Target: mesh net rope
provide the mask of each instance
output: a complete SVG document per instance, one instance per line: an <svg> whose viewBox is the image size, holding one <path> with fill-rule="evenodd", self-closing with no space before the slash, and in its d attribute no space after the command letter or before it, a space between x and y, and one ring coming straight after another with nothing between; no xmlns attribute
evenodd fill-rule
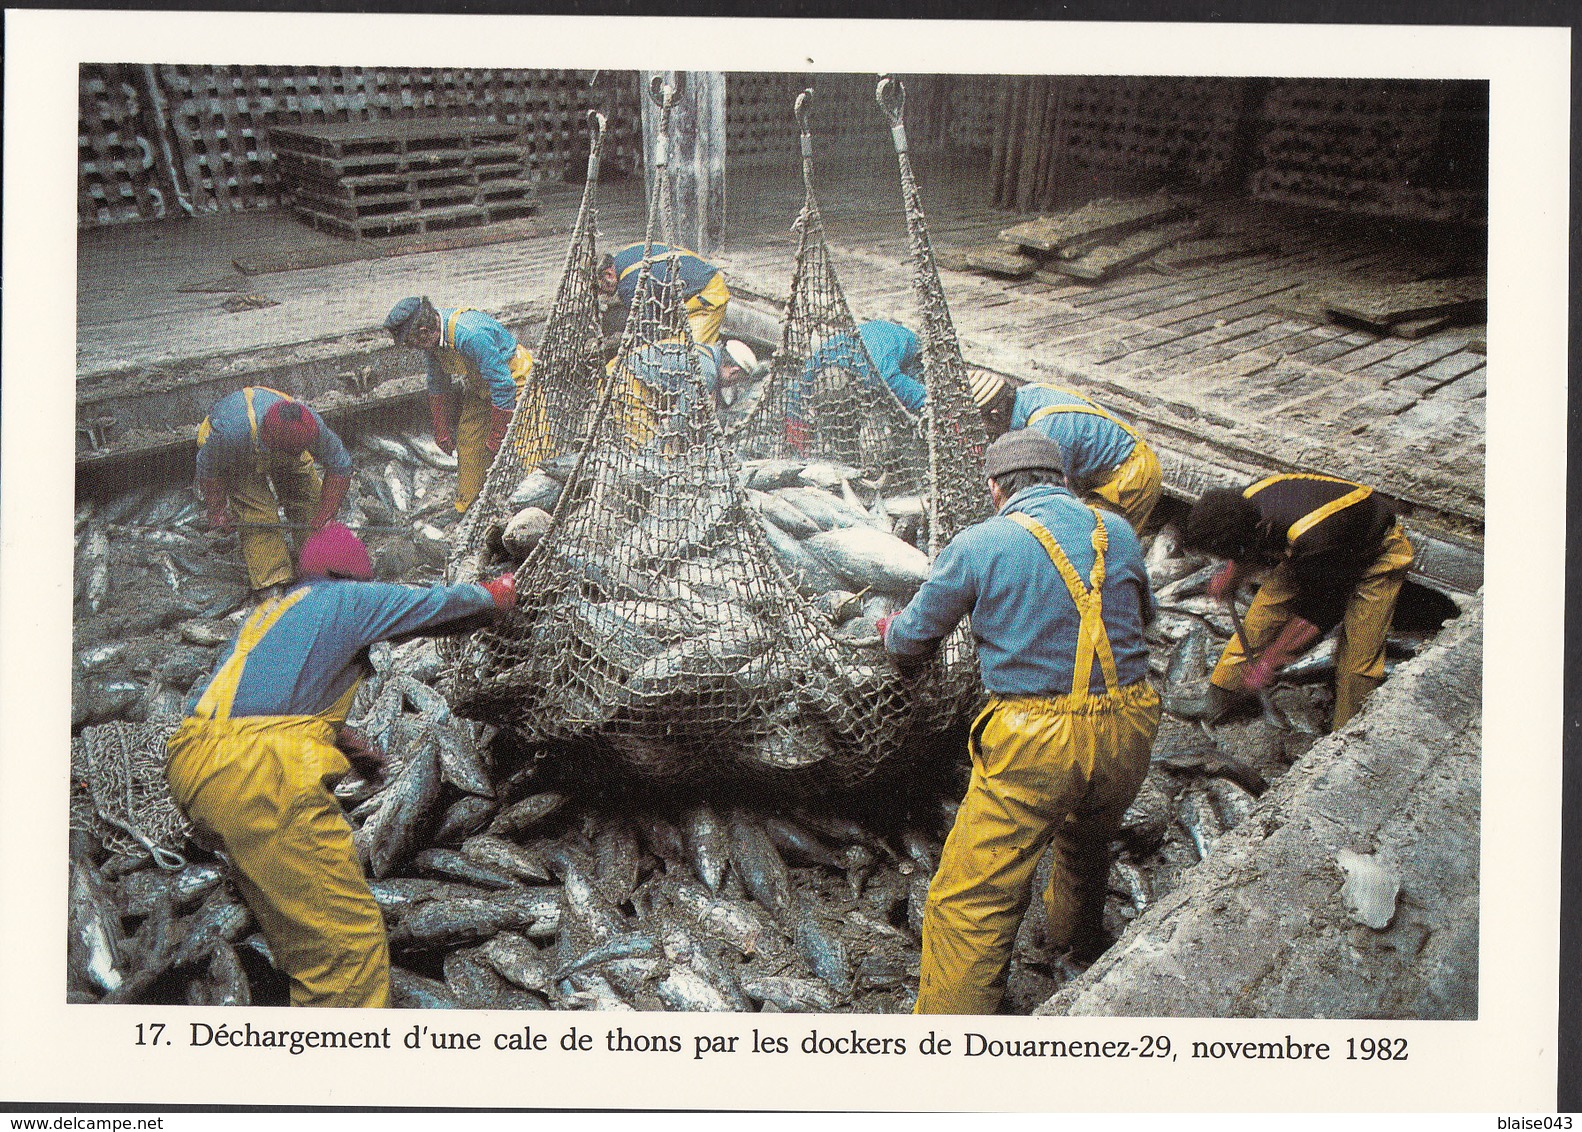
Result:
<svg viewBox="0 0 1582 1132"><path fill-rule="evenodd" d="M159 865L177 866L183 862L178 854L193 830L172 799L165 777L166 745L180 720L138 723L112 722L85 728L71 743L71 827L96 835L109 850L132 856L151 855Z"/></svg>
<svg viewBox="0 0 1582 1132"><path fill-rule="evenodd" d="M796 569L782 542L787 536L763 513L772 488L818 466L862 522L884 513L884 497L921 493L919 527L935 550L985 509L980 477L970 466L933 457L974 443L980 473L982 440L941 295L944 346L929 338L924 372L954 395L950 410L913 419L882 383L862 380L872 368L831 265L814 192L805 96L799 101L806 189L790 303L771 370L751 408L723 425L713 357L693 345L678 272L657 243L674 246L667 145L674 90L663 90L643 255L622 340L608 365L589 367L587 345L597 334L593 208L597 139L567 268L535 370L549 403L583 415L557 423L555 456L545 463L562 481L547 532L516 569L518 605L506 619L455 644L445 690L459 712L514 732L532 746L569 749L656 781L750 778L796 793L852 787L883 768L898 769L917 738L960 721L982 696L964 627L920 673L902 678L871 631L871 618L905 601L889 581L863 588L847 604L869 600L868 635L839 626L817 599L839 585ZM457 533L451 575L466 579L511 565L498 539L514 490L532 471L519 411L479 501ZM566 393L557 385L578 382L596 395ZM939 427L957 430L947 441L928 435Z"/></svg>

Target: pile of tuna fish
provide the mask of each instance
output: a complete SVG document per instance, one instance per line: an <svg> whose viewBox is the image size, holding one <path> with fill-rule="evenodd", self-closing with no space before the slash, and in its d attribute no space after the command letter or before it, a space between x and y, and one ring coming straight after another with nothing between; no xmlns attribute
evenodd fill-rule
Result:
<svg viewBox="0 0 1582 1132"><path fill-rule="evenodd" d="M374 648L375 675L359 691L350 722L385 749L391 761L381 782L350 775L336 786L390 933L396 1006L514 1009L630 1009L903 1012L914 1002L923 898L965 781L965 756L950 750L937 774L866 797L795 807L708 794L708 784L639 794L580 776L574 759L497 742L490 728L457 717L435 686L443 665L432 640ZM1262 713L1210 728L1201 722L1209 665L1231 628L1221 606L1203 597L1208 561L1180 553L1171 525L1148 542L1160 613L1149 633L1167 709L1148 776L1122 827L1106 920L1117 935L1253 808L1257 795L1314 741L1328 704L1322 652L1298 663L1265 699ZM248 608L235 545L208 545L189 488L141 492L80 511L75 729L110 720L166 720L173 728L187 690L206 672ZM73 834L68 989L72 1001L221 1004L284 1003L285 985L219 857L189 845L187 866L161 870L144 853L113 853L82 830ZM749 496L769 532L776 529L825 574L796 559L802 591L837 619L868 621L910 591L850 565L819 538L850 529L885 535L910 551L921 509L837 469L761 464L749 466ZM412 438L366 437L346 521L401 528L370 540L384 577L436 577L443 561L454 475ZM1017 943L1007 1009L1028 1012L1076 971L1042 945L1042 902L1034 900ZM883 559L906 559L887 543Z"/></svg>

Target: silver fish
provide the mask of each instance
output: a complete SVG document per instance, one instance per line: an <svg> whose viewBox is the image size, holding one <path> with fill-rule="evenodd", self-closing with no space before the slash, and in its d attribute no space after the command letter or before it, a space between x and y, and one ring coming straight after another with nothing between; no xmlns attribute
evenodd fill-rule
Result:
<svg viewBox="0 0 1582 1132"><path fill-rule="evenodd" d="M757 822L740 810L735 810L729 819L727 844L731 864L753 898L785 922L792 911L790 878L788 869L768 836Z"/></svg>
<svg viewBox="0 0 1582 1132"><path fill-rule="evenodd" d="M840 995L848 994L852 981L852 973L845 946L838 936L826 929L812 909L803 906L797 914L794 937L797 949L816 975L827 983Z"/></svg>
<svg viewBox="0 0 1582 1132"><path fill-rule="evenodd" d="M77 667L79 672L86 675L111 667L121 661L127 654L129 647L124 641L97 646L77 655Z"/></svg>
<svg viewBox="0 0 1582 1132"><path fill-rule="evenodd" d="M678 908L691 917L703 931L730 944L745 956L760 954L773 957L785 953L785 944L769 920L749 904L712 895L707 889L689 882L675 882L668 888Z"/></svg>
<svg viewBox="0 0 1582 1132"><path fill-rule="evenodd" d="M844 588L843 582L806 548L803 542L790 535L768 519L761 517L759 526L780 567L793 584L804 594L811 595Z"/></svg>
<svg viewBox="0 0 1582 1132"><path fill-rule="evenodd" d="M685 832L694 870L710 891L718 893L729 862L729 849L724 828L712 808L706 803L701 803L687 815Z"/></svg>
<svg viewBox="0 0 1582 1132"><path fill-rule="evenodd" d="M414 433L407 433L401 438L408 449L425 463L438 470L453 471L459 466L455 454L447 454L429 437Z"/></svg>
<svg viewBox="0 0 1582 1132"><path fill-rule="evenodd" d="M382 796L382 804L355 835L360 856L367 861L374 876L386 877L414 851L439 799L442 786L439 771L438 744L431 739L420 744Z"/></svg>
<svg viewBox="0 0 1582 1132"><path fill-rule="evenodd" d="M418 851L413 857L412 866L420 875L497 890L519 888L518 878L480 864L456 850L432 847Z"/></svg>
<svg viewBox="0 0 1582 1132"><path fill-rule="evenodd" d="M514 932L504 931L495 935L480 947L479 954L504 977L523 989L546 995L550 995L553 982L549 967L540 954L538 948L525 937Z"/></svg>
<svg viewBox="0 0 1582 1132"><path fill-rule="evenodd" d="M843 869L845 865L842 859L822 843L811 833L795 823L788 820L774 817L765 817L760 824L774 845L799 859L806 864L822 865L836 869Z"/></svg>
<svg viewBox="0 0 1582 1132"><path fill-rule="evenodd" d="M567 870L563 877L563 892L567 911L596 943L603 943L628 931L626 920L619 910L594 888L591 882L580 870L573 868Z"/></svg>
<svg viewBox="0 0 1582 1132"><path fill-rule="evenodd" d="M1188 785L1177 799L1177 816L1201 859L1208 857L1222 832L1222 827L1210 797L1200 786Z"/></svg>
<svg viewBox="0 0 1582 1132"><path fill-rule="evenodd" d="M751 489L766 492L779 488L798 484L807 462L782 459L752 459L743 462L746 484Z"/></svg>
<svg viewBox="0 0 1582 1132"><path fill-rule="evenodd" d="M604 977L590 972L579 972L558 983L557 987L564 1003L569 1009L591 1009L601 1011L632 1011L636 1008L618 993Z"/></svg>
<svg viewBox="0 0 1582 1132"><path fill-rule="evenodd" d="M563 807L569 799L567 795L556 792L542 792L523 799L501 810L488 829L488 833L494 836L509 839L517 837L543 822Z"/></svg>
<svg viewBox="0 0 1582 1132"><path fill-rule="evenodd" d="M464 1009L464 1004L444 982L416 974L396 966L391 966L390 973L391 1006L404 1009Z"/></svg>
<svg viewBox="0 0 1582 1132"><path fill-rule="evenodd" d="M826 491L805 487L789 487L776 490L773 494L802 513L823 531L854 526L877 530L869 513L859 505L854 505Z"/></svg>
<svg viewBox="0 0 1582 1132"><path fill-rule="evenodd" d="M440 820L433 835L433 842L438 845L450 844L476 834L492 820L499 808L498 803L493 799L470 795L464 795L451 803Z"/></svg>
<svg viewBox="0 0 1582 1132"><path fill-rule="evenodd" d="M390 932L391 947L446 948L479 942L507 930L531 936L542 921L558 916L558 902L552 902L542 910L528 902L511 899L504 894L496 899L458 898L427 901L406 912Z"/></svg>
<svg viewBox="0 0 1582 1132"><path fill-rule="evenodd" d="M446 984L467 1009L544 1009L547 1004L540 998L511 983L474 950L450 952L441 962Z"/></svg>
<svg viewBox="0 0 1582 1132"><path fill-rule="evenodd" d="M631 896L637 885L640 850L635 833L624 821L617 818L606 820L593 838L596 870L593 882L600 892L616 905L624 904Z"/></svg>
<svg viewBox="0 0 1582 1132"><path fill-rule="evenodd" d="M464 792L484 797L492 797L494 793L491 777L484 761L484 750L473 742L470 726L452 716L446 723L436 724L432 730L439 749L443 779Z"/></svg>
<svg viewBox="0 0 1582 1132"><path fill-rule="evenodd" d="M1205 592L1209 581L1220 567L1218 563L1211 563L1160 588L1155 595L1156 603L1168 605L1189 598Z"/></svg>
<svg viewBox="0 0 1582 1132"><path fill-rule="evenodd" d="M1211 794L1214 806L1224 829L1233 829L1249 815L1257 804L1256 797L1237 783L1225 778L1214 777L1208 779L1206 785Z"/></svg>
<svg viewBox="0 0 1582 1132"><path fill-rule="evenodd" d="M384 481L393 505L398 512L406 513L412 509L412 493L405 480L401 475L397 463L386 464L384 471Z"/></svg>
<svg viewBox="0 0 1582 1132"><path fill-rule="evenodd" d="M235 949L225 941L217 941L212 948L208 975L211 988L210 1003L216 1006L251 1006L251 991L249 981Z"/></svg>
<svg viewBox="0 0 1582 1132"><path fill-rule="evenodd" d="M1119 892L1127 897L1136 913L1140 915L1151 904L1151 889L1147 874L1131 862L1117 858L1112 867L1110 886L1111 890Z"/></svg>
<svg viewBox="0 0 1582 1132"><path fill-rule="evenodd" d="M515 512L528 507L536 507L548 512L553 511L562 491L561 482L545 473L541 468L527 474L518 484L507 501L507 505Z"/></svg>
<svg viewBox="0 0 1582 1132"><path fill-rule="evenodd" d="M849 582L853 588L868 589L904 600L910 597L929 575L928 556L895 536L868 526L851 526L822 532L805 540L804 545L809 552L833 573Z"/></svg>
<svg viewBox="0 0 1582 1132"><path fill-rule="evenodd" d="M82 571L87 579L86 597L90 612L98 613L104 605L109 593L109 543L107 530L103 524L94 524L89 527L84 546Z"/></svg>
<svg viewBox="0 0 1582 1132"><path fill-rule="evenodd" d="M749 503L762 517L794 538L802 539L819 532L822 528L787 500L769 493L748 489L746 495Z"/></svg>
<svg viewBox="0 0 1582 1132"><path fill-rule="evenodd" d="M366 433L361 438L361 443L372 452L385 458L408 462L414 462L418 457L403 444L392 438L372 433Z"/></svg>
<svg viewBox="0 0 1582 1132"><path fill-rule="evenodd" d="M125 943L115 906L92 867L85 862L72 861L70 867L70 898L69 903L68 968L74 979L82 988L102 992L114 992L125 979Z"/></svg>
<svg viewBox="0 0 1582 1132"><path fill-rule="evenodd" d="M604 941L575 959L557 968L552 977L559 980L574 972L596 967L615 960L651 957L660 951L660 944L653 936L643 931L633 931L616 936Z"/></svg>
<svg viewBox="0 0 1582 1132"><path fill-rule="evenodd" d="M691 967L674 964L655 989L658 996L665 1005L675 1010L702 1012L732 1012L737 1009L721 990Z"/></svg>
<svg viewBox="0 0 1582 1132"><path fill-rule="evenodd" d="M481 833L462 842L461 851L467 858L484 867L531 884L549 883L553 879L547 866L536 856L524 848L505 839Z"/></svg>
<svg viewBox="0 0 1582 1132"><path fill-rule="evenodd" d="M188 921L184 939L171 957L169 967L178 968L196 962L208 956L216 942L234 943L246 934L254 923L247 907L228 893L222 890L209 899Z"/></svg>

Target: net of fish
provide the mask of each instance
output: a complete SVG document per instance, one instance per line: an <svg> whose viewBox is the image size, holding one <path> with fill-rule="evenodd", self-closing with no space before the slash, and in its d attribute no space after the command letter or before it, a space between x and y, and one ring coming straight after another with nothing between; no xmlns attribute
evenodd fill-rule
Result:
<svg viewBox="0 0 1582 1132"><path fill-rule="evenodd" d="M661 101L659 139L642 261L623 336L569 448L520 481L506 503L554 484L542 500L550 521L517 570L517 608L507 620L459 642L445 691L458 711L514 731L529 743L569 747L656 781L750 776L796 792L849 787L901 762L917 737L961 720L981 696L965 632L954 637L938 662L904 679L886 658L873 622L901 605L926 575L928 556L892 533L883 498L917 497L914 534L935 548L982 510L981 485L969 506L960 492L937 493L938 468L954 480L956 469L930 454L961 449L961 439L930 440L936 416L911 417L892 394L821 381L810 362L832 341L863 349L830 262L811 181L811 145L803 116L805 201L791 298L779 350L756 407L726 428L687 320L678 272L661 270L655 243L674 244L665 150L673 90ZM477 578L509 561L510 524L502 531L503 509L457 557L455 575ZM591 300L594 259L575 239L569 268ZM554 316L591 320L590 308L569 303ZM955 376L966 398L958 355Z"/></svg>
<svg viewBox="0 0 1582 1132"><path fill-rule="evenodd" d="M174 803L165 778L166 744L176 727L176 721L135 723L116 721L86 728L72 740L71 760L73 785L71 825L96 835L111 852L154 856L156 860L175 861L193 829Z"/></svg>

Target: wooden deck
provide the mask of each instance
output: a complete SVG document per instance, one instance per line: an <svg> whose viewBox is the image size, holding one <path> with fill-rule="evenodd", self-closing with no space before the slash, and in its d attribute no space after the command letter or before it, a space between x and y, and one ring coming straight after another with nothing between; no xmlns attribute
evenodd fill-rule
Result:
<svg viewBox="0 0 1582 1132"><path fill-rule="evenodd" d="M1479 542L1484 512L1484 362L1481 327L1444 330L1413 340L1332 324L1314 305L1319 290L1344 282L1411 279L1436 257L1481 260L1482 248L1411 246L1377 222L1223 199L1201 205L1220 233L1277 251L1164 270L1142 264L1097 284L1045 274L1014 281L947 269L940 273L966 359L1030 380L1060 380L1085 389L1156 436L1172 486L1190 496L1216 476L1288 469L1321 471L1366 480L1405 502L1419 521ZM357 334L370 346L389 306L406 293L542 318L558 282L580 191L543 191L536 236L504 243L245 276L231 265L236 259L338 246L343 242L303 227L282 210L85 232L79 244L78 400L116 383L173 382L196 359L224 359ZM894 158L832 161L817 186L832 258L855 316L918 324L898 178ZM796 240L790 229L803 197L798 169L764 168L732 172L725 249L716 258L744 300L784 301ZM917 172L936 250L985 242L1026 217L991 206L982 168L965 163L919 162ZM600 186L600 233L606 246L641 237L643 220L642 184L631 181ZM221 310L228 288L268 296L276 306L233 313ZM1072 185L1073 204L1098 194L1100 187Z"/></svg>

